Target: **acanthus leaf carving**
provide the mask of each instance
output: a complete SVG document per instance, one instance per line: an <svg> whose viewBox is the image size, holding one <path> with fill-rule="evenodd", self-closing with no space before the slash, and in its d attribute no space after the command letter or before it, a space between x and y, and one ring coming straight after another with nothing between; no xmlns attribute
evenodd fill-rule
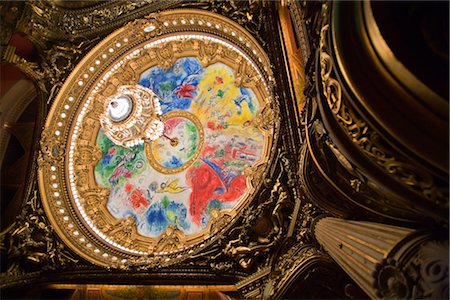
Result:
<svg viewBox="0 0 450 300"><path fill-rule="evenodd" d="M287 233L287 228L290 223L290 217L293 205L291 196L288 191L288 186L285 182L287 177L287 167L282 163L279 164L280 172L277 178L274 182L269 181L266 183L270 190L263 194L263 201L254 206L249 206L243 213L244 224L234 227L229 234L230 238L222 251L222 254L231 258L237 262L244 269L251 269L254 265L259 256L263 257L267 257L276 246L281 244L286 237ZM234 232L239 233L233 240ZM281 154L280 163L282 160L283 154ZM253 239L249 236L256 236ZM258 267L262 267L260 263Z"/></svg>

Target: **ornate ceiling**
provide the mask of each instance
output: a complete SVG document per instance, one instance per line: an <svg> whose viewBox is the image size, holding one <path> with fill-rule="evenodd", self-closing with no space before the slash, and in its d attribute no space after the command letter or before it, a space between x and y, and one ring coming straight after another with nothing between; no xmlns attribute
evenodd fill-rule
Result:
<svg viewBox="0 0 450 300"><path fill-rule="evenodd" d="M267 55L246 30L221 16L197 10L173 10L139 19L110 34L84 57L64 84L55 100L47 119L41 142L46 149L39 170L40 189L45 209L52 224L62 239L77 253L91 262L104 266L149 265L169 265L186 258L213 242L217 233L230 227L260 184L259 174L267 169L274 133L277 129L275 113L272 109L274 98L271 93L272 77ZM157 130L159 125L161 132L152 137L145 135L148 130Z"/></svg>
<svg viewBox="0 0 450 300"><path fill-rule="evenodd" d="M387 70L403 61L414 71L417 66L408 57L380 55L378 25L387 25L381 32L406 32L386 21L385 11L397 15L397 4L371 2L257 1L100 1L92 2L38 1L2 3L1 62L13 65L34 84L37 106L33 137L36 142L29 151L22 197L9 203L21 213L9 215L0 235L2 288L11 296L27 298L46 295L45 289L60 295L69 289L73 299L86 297L89 293L134 291L135 295L150 294L165 286L188 286L177 293L223 291L228 296L269 299L286 298L411 298L422 298L448 291L448 134L448 114L435 110L434 98L424 97L402 72ZM407 4L405 10L429 14L424 20L440 19L435 10L411 9L417 4ZM421 33L442 32L418 17L410 18L425 26ZM25 45L34 45L28 55L16 38L20 35ZM434 33L423 40L433 42ZM431 43L433 51L443 45ZM13 93L21 94L18 83ZM436 69L433 60L424 60Z"/></svg>

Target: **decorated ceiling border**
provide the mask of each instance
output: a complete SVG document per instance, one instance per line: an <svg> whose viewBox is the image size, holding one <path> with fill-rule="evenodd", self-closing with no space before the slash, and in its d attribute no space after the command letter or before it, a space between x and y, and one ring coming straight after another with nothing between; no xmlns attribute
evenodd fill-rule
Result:
<svg viewBox="0 0 450 300"><path fill-rule="evenodd" d="M88 7L71 9L58 6L50 1L31 1L26 3L25 17L20 23L24 31L29 31L27 24L31 24L30 34L39 42L39 36L49 39L67 39L67 35L70 35L70 40L91 38L102 34L134 19L145 15L152 11L167 9L177 3L177 0L164 1L164 2L148 0L136 1L92 1L93 4Z"/></svg>
<svg viewBox="0 0 450 300"><path fill-rule="evenodd" d="M95 164L102 157L99 148L89 146L95 142L99 128L98 119L103 107L101 99L109 97L116 89L116 84L122 83L129 84L136 80L137 74L143 73L146 60L151 60L151 56L159 60L159 65L168 67L172 65L178 56L193 55L199 57L203 64L208 65L218 62L233 64L235 59L240 58L229 45L223 44L224 48L218 48L222 41L213 37L197 34L193 35L173 35L150 42L142 48L152 49L147 51L140 49L135 50L117 63L100 80L94 88L93 95L88 97L80 113L73 129L68 160L69 178L71 190L71 198L75 199L75 206L85 220L88 226L103 240L123 251L127 251L134 254L143 255L149 254L147 250L151 245L140 239L134 230L129 233L130 237L135 237L134 249L121 245L110 239L99 229L98 225L103 224L102 229L114 221L105 208L109 195L108 189L98 187L93 176ZM266 85L255 85L260 79L249 71L248 64L244 61L238 63L236 82L245 87L254 87L259 99L268 99L269 93ZM270 153L268 147L271 143L272 137L272 131L265 123L272 121L269 115L268 101L254 121L266 137L266 151L263 155L264 158ZM203 239L202 234L197 234L187 238L177 231L168 240L174 238L181 241L199 242ZM233 218L235 214L229 210L225 215L217 216L216 220ZM264 159L255 163L254 168L264 168L266 164ZM250 188L243 198L247 198L254 189L250 179ZM116 225L118 227L131 225L126 220ZM241 201L235 209L239 209L245 203ZM89 218L100 220L97 222L90 223ZM253 177L253 171L249 170L249 178ZM98 198L103 205L98 208ZM118 232L118 228L111 228L111 231ZM161 247L156 246L157 251L161 252ZM153 48L160 44L162 48ZM165 240L160 240L162 247ZM174 51L175 47L179 51ZM140 52L145 52L142 56ZM220 56L218 52L223 52Z"/></svg>
<svg viewBox="0 0 450 300"><path fill-rule="evenodd" d="M120 29L108 37L93 49L74 70L61 90L48 116L41 142L42 152L39 161L39 183L45 209L53 225L62 224L70 229L70 237L57 226L53 226L66 243L81 256L91 261L94 253L95 258L93 262L105 266L125 266L131 264L154 264L160 266L169 265L201 250L213 241L213 237L203 243L176 253L162 253L154 255L151 259L144 257L142 251L127 254L112 247L108 247L98 242L97 237L82 226L83 219L69 202L62 200L71 198L68 193L77 183L66 175L65 168L73 171L74 166L67 163L71 159L75 145L67 143L71 133L79 130L74 118L81 112L86 112L89 103L81 105L81 100L97 88L93 83L109 80L113 82L115 78L109 72L105 73L118 59L128 53L130 57L139 55L139 50L132 50L147 42L155 42L162 38L174 39L181 34L191 35L197 34L200 39L213 40L234 46L236 51L240 52L258 73L261 83L260 88L266 96L266 105L261 114L259 126L265 130L274 130L274 141L278 138L278 112L273 95L273 81L269 59L257 42L240 26L225 18L215 14L197 10L184 9L164 12L159 14L152 14L145 18L137 20ZM87 151L83 156L76 159L98 161L96 153ZM263 178L264 165L255 166L254 177ZM269 160L273 159L274 142L271 149L266 149L270 154ZM254 188L259 181L250 179ZM52 215L52 211L58 212L58 220ZM116 71L120 69L120 64L113 67ZM103 192L100 188L96 193L101 196ZM71 129L69 124L75 124Z"/></svg>

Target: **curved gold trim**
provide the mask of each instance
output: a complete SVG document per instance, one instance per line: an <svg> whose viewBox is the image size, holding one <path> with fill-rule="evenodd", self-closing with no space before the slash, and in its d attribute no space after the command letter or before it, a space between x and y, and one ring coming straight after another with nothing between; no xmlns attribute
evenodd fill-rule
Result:
<svg viewBox="0 0 450 300"><path fill-rule="evenodd" d="M371 1L364 1L360 4L362 5L363 14L365 18L367 31L374 49L383 62L385 67L396 77L402 80L405 84L405 86L421 99L426 99L426 106L431 106L435 112L445 114L448 110L448 101L447 101L436 93L421 81L406 67L398 60L384 39L376 22L371 7Z"/></svg>
<svg viewBox="0 0 450 300"><path fill-rule="evenodd" d="M197 130L199 142L198 141L196 153L185 163L180 167L174 168L170 168L162 166L155 157L154 152L155 150L153 146L158 140L153 141L145 143L145 153L148 160L151 166L156 170L161 173L166 174L175 174L181 172L185 170L195 162L198 158L203 148L204 140L204 131L203 126L198 118L193 114L187 111L178 110L176 111L172 111L162 116L161 119L164 122L177 117L186 119L192 122L195 126ZM165 138L164 137L160 137L159 139Z"/></svg>
<svg viewBox="0 0 450 300"><path fill-rule="evenodd" d="M51 208L49 205L49 200L45 192L46 191L45 180L44 181L45 176L45 172L42 168L38 168L38 181L40 193L44 210L53 228L57 234L63 241L67 246L77 254L88 261L93 261L92 256L79 249L85 249L81 247L73 242L70 238L66 238L66 232L59 226L57 221L52 213ZM107 268L108 264L101 260L94 260L94 263L98 265Z"/></svg>
<svg viewBox="0 0 450 300"><path fill-rule="evenodd" d="M350 202L357 206L367 210L375 214L381 215L381 216L400 221L402 221L405 219L390 216L386 214L379 212L369 207L364 205L353 199L338 186L327 174L323 169L315 155L313 149L309 136L309 131L308 126L306 123L304 127L305 129L305 133L307 145L308 150L315 167L316 167L320 174L326 182L334 188L336 192L337 192L343 197Z"/></svg>
<svg viewBox="0 0 450 300"><path fill-rule="evenodd" d="M366 57L371 65L372 71L376 72L376 78L383 79L382 85L386 89L378 91L380 97L388 90L409 107L409 112L423 123L433 122L431 126L435 126L441 129L448 127L448 122L441 118L443 113L448 111L448 102L443 110L436 111L427 98L419 99L417 94L408 87L391 71L388 63L382 59L378 52L383 50L375 46L374 41L378 38L370 35L365 13L365 6L371 3L359 2L348 5L352 7L342 7L343 3L337 2L333 4L329 35L327 44L332 48L334 61L342 80L354 96L364 113L370 115L371 124L376 124L383 131L383 135L390 136L392 141L398 141L397 147L401 147L409 152L430 164L434 170L447 172L445 168L446 164L442 163L444 156L435 155L432 160L428 154L428 149L421 143L417 143L413 136L406 137L398 132L409 126L414 125L412 119L400 118L397 122L385 117L385 111L377 110L379 104L375 98L367 98L372 94L364 92L364 84L357 75L362 73L360 68L357 74L346 66L346 60L351 61L351 56L347 57L345 52L348 47L340 37L345 32L350 32L339 25L344 22L338 18L337 11L351 9L353 21L357 26L352 27L351 31L356 37L362 46L359 50ZM427 143L432 143L436 153L442 153L438 150L443 143L431 136L437 131L421 126L421 130L427 130L427 135L421 135L427 139ZM380 98L381 103L393 108L395 113L401 112L401 108L397 105L391 105L384 98ZM379 82L366 82L372 86L372 93L375 86L380 86ZM354 84L358 79L362 86ZM392 53L391 58L396 60Z"/></svg>

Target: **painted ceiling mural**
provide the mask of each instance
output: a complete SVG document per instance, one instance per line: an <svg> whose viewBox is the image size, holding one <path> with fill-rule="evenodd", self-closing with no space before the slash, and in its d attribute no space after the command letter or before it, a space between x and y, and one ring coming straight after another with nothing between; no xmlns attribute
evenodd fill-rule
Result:
<svg viewBox="0 0 450 300"><path fill-rule="evenodd" d="M176 60L173 66L167 69L156 66L149 69L140 76L139 84L155 91L161 96L163 116L170 115L165 121L165 135L180 140L176 146L172 146L168 138L161 138L150 144L142 145L129 150L114 144L100 131L96 142L104 154L95 169L97 183L111 189L107 206L110 213L117 219L123 219L129 216L133 217L139 234L151 237L158 237L170 226L179 229L185 235L195 234L207 227L212 210L233 209L246 193L247 185L244 170L260 159L264 149L264 137L261 131L251 124L260 107L259 103L251 89L236 87L234 71L222 63L217 63L204 68L195 57L187 57ZM174 169L182 169L177 174L170 173Z"/></svg>
<svg viewBox="0 0 450 300"><path fill-rule="evenodd" d="M44 149L39 170L40 187L46 211L58 233L74 251L96 264L110 266L149 264L169 264L187 257L213 241L216 234L231 224L250 200L259 183L258 179L268 164L274 133L277 128L270 85L272 80L267 56L247 32L227 19L205 12L193 10L167 12L131 23L110 35L87 55L76 68L62 88L49 115L41 142Z"/></svg>

